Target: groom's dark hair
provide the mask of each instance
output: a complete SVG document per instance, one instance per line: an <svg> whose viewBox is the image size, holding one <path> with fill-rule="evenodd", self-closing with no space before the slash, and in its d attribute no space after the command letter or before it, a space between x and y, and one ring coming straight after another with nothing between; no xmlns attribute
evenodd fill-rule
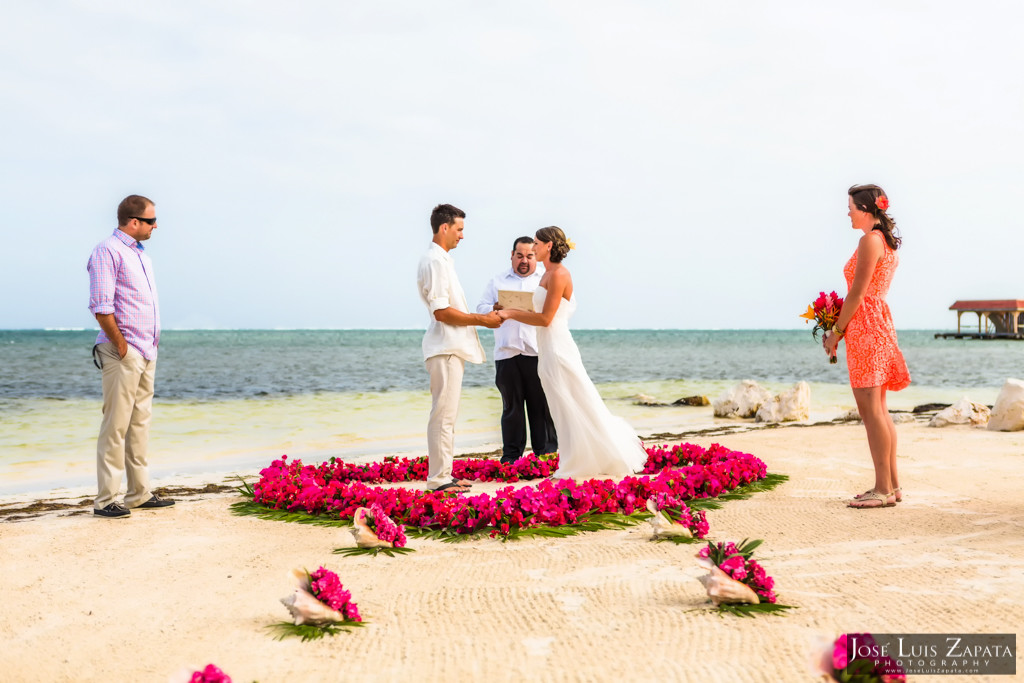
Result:
<svg viewBox="0 0 1024 683"><path fill-rule="evenodd" d="M436 234L442 224L453 224L457 218L466 218L465 212L458 208L450 204L438 204L432 211L430 220L433 233Z"/></svg>
<svg viewBox="0 0 1024 683"><path fill-rule="evenodd" d="M519 243L527 243L532 245L534 243L534 239L529 236L521 236L516 239L513 244L512 253L514 253Z"/></svg>

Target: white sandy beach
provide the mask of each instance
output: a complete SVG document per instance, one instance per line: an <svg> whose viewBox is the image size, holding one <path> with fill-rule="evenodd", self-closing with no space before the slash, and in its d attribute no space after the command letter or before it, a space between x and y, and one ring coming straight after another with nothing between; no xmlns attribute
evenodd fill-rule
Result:
<svg viewBox="0 0 1024 683"><path fill-rule="evenodd" d="M993 433L963 426L936 430L914 422L898 426L904 502L890 510L851 510L842 500L870 484L871 470L862 426L846 425L772 429L694 441L706 446L712 441L762 457L771 472L789 474L791 480L776 489L707 513L715 540L766 539L756 555L775 579L780 602L800 607L787 615L738 620L699 610L706 603L692 556L698 546L650 542L648 525L553 540L442 542L411 540L416 553L397 557L340 557L330 550L353 544L347 531L231 516L232 495L192 496L168 510L138 511L124 521L53 515L0 525L0 565L5 597L0 611L0 667L5 681L163 681L179 668L215 662L238 681L545 680L812 681L807 662L814 639L851 631L1017 633L1024 624L1024 511L1019 484L1024 458L1024 433ZM278 599L290 592L289 569L322 565L337 571L370 626L318 642L274 641L265 627L287 616Z"/></svg>

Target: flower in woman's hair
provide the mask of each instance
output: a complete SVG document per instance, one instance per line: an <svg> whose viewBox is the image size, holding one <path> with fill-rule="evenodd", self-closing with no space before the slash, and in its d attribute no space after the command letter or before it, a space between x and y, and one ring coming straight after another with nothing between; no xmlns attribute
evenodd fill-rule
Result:
<svg viewBox="0 0 1024 683"><path fill-rule="evenodd" d="M881 211L886 211L889 207L889 200L885 195L881 195L875 199L876 208Z"/></svg>
<svg viewBox="0 0 1024 683"><path fill-rule="evenodd" d="M567 238L566 239L566 243L569 249L571 250L575 250L576 248L576 244L571 240Z"/></svg>

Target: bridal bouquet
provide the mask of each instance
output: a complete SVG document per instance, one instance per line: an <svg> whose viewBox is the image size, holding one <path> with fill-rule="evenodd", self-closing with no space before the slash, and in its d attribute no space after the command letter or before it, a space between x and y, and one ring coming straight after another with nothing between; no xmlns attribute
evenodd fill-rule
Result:
<svg viewBox="0 0 1024 683"><path fill-rule="evenodd" d="M270 627L278 631L278 640L291 636L298 636L304 641L321 638L325 635L334 635L343 630L364 625L356 604L351 599L351 593L343 587L336 573L321 567L311 573L305 570L293 570L292 574L299 584L293 593L281 600L294 618L294 622L281 622Z"/></svg>
<svg viewBox="0 0 1024 683"><path fill-rule="evenodd" d="M877 653L876 643L870 634L842 634L834 642L827 644L818 651L812 663L813 673L840 683L901 683L907 680L905 672L899 664L889 657ZM864 657L856 653L851 658L849 650L850 638L870 652L872 656Z"/></svg>
<svg viewBox="0 0 1024 683"><path fill-rule="evenodd" d="M842 308L844 300L833 291L829 295L822 291L819 296L800 317L816 322L811 334L816 341L819 332L829 333L834 329ZM830 364L837 364L837 358L834 354L830 356Z"/></svg>
<svg viewBox="0 0 1024 683"><path fill-rule="evenodd" d="M720 543L711 542L697 554L698 564L708 569L710 573L699 578L715 607L722 612L727 612L740 616L751 616L755 613L783 611L792 607L778 604L773 588L775 582L752 557L753 551L763 542L743 540L738 546L732 542Z"/></svg>
<svg viewBox="0 0 1024 683"><path fill-rule="evenodd" d="M397 524L386 515L380 504L375 502L368 507L358 507L353 516L353 524L351 532L356 541L357 547L336 549L334 553L348 556L360 554L370 554L375 555L381 552L391 556L397 553L406 553L414 551L405 547L407 540L404 525Z"/></svg>

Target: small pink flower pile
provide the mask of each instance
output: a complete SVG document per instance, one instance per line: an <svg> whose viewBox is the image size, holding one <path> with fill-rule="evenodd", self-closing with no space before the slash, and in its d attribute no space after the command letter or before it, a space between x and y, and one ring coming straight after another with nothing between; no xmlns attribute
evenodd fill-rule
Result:
<svg viewBox="0 0 1024 683"><path fill-rule="evenodd" d="M656 509L663 512L674 522L686 526L695 539L704 539L709 531L709 525L704 511L692 511L682 499L664 492L658 492L651 497Z"/></svg>
<svg viewBox="0 0 1024 683"><path fill-rule="evenodd" d="M760 541L744 542L738 546L731 542L709 542L707 546L699 551L698 556L709 559L730 578L746 585L754 591L762 602L769 603L775 603L777 598L773 590L774 586L774 580L768 576L761 565L751 557L753 549L759 545Z"/></svg>
<svg viewBox="0 0 1024 683"><path fill-rule="evenodd" d="M395 524L384 512L378 503L373 503L370 507L370 514L366 519L368 525L374 532L380 540L391 543L396 548L406 547L407 542L407 538L404 530L404 526Z"/></svg>
<svg viewBox="0 0 1024 683"><path fill-rule="evenodd" d="M188 681L188 683L232 683L232 679L219 668L211 663L200 671L194 671Z"/></svg>
<svg viewBox="0 0 1024 683"><path fill-rule="evenodd" d="M750 454L733 451L716 444L707 449L691 444L648 448L648 458L642 475L625 477L620 481L591 479L580 483L567 479L553 481L546 478L534 487L504 487L491 494L453 496L444 492L420 491L402 487L383 488L366 484L423 480L426 476L426 459L386 458L383 462L359 465L332 459L315 467L282 457L261 471L261 478L254 486L254 501L270 508L334 516L351 520L359 506L378 510L397 523L426 530L450 530L463 535L488 530L493 535L507 536L517 530L541 525L554 526L572 525L587 515L599 513L630 515L643 509L651 495L662 494L672 499L681 512L689 513L692 528L706 534L706 519L684 507L683 501L712 497L767 477L766 463ZM548 476L558 467L558 457L529 455L508 466L491 459L456 459L454 477L481 481L516 481Z"/></svg>
<svg viewBox="0 0 1024 683"><path fill-rule="evenodd" d="M830 670L823 672L837 681L855 681L867 683L902 683L907 680L905 672L895 660L881 654L867 658L859 657L850 660L848 649L848 637L855 637L856 642L861 644L873 652L878 652L877 644L870 634L842 634L833 642L832 649Z"/></svg>
<svg viewBox="0 0 1024 683"><path fill-rule="evenodd" d="M342 614L346 620L357 622L362 621L356 603L352 602L350 591L344 589L337 574L322 567L309 574L310 588L310 593L321 602Z"/></svg>

